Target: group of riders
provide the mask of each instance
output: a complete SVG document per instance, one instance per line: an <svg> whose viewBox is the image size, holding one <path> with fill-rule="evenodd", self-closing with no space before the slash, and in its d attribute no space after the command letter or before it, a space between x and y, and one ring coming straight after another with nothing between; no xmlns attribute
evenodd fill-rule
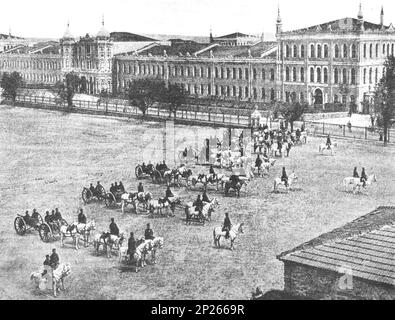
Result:
<svg viewBox="0 0 395 320"><path fill-rule="evenodd" d="M58 208L55 208L57 209L50 211L52 212L46 211L44 218L45 223L46 223L51 226L56 225L58 225L63 218ZM34 208L30 217L29 212L27 209L23 218L26 224L32 227L36 227L39 224L40 220L40 215L35 208Z"/></svg>
<svg viewBox="0 0 395 320"><path fill-rule="evenodd" d="M357 169L357 167L355 167L353 173L353 178L361 179L360 180L360 182L362 182L364 189L366 186L366 182L368 179L367 175L365 171L365 168L362 168L361 175L359 176Z"/></svg>
<svg viewBox="0 0 395 320"><path fill-rule="evenodd" d="M37 211L36 209L33 209L32 215L30 217L28 209L27 211L26 209L25 215L23 217L24 220L27 225L33 227L37 226L39 224L40 218L39 220L40 215Z"/></svg>
<svg viewBox="0 0 395 320"><path fill-rule="evenodd" d="M143 171L143 173L150 174L153 172L154 168L154 165L149 161L146 165L144 161L141 166ZM169 170L169 168L165 162L164 159L162 163L157 163L155 167L155 171L156 170L162 173Z"/></svg>
<svg viewBox="0 0 395 320"><path fill-rule="evenodd" d="M121 194L125 193L125 189L123 184L121 180L119 183L119 184L116 182L111 184L110 191L113 195Z"/></svg>

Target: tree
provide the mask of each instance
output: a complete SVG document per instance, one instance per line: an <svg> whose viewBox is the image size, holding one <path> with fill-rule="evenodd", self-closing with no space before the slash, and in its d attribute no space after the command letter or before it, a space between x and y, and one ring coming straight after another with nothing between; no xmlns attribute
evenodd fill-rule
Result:
<svg viewBox="0 0 395 320"><path fill-rule="evenodd" d="M4 91L3 92L3 96L7 97L12 99L13 102L15 102L17 94L18 89L19 89L24 86L24 82L22 77L20 73L16 72L12 72L11 74L8 73L4 73L2 78L1 81L1 87Z"/></svg>
<svg viewBox="0 0 395 320"><path fill-rule="evenodd" d="M175 84L169 84L168 87L165 92L163 102L168 103L169 107L170 117L172 112L174 115L174 119L176 116L176 112L179 108L181 106L186 103L186 94L184 89L181 85Z"/></svg>
<svg viewBox="0 0 395 320"><path fill-rule="evenodd" d="M68 73L67 73L63 82L60 81L55 84L53 88L54 93L58 95L62 100L67 101L68 108L72 108L73 104L73 98L78 89L81 84L81 80L79 76L76 74L72 72Z"/></svg>
<svg viewBox="0 0 395 320"><path fill-rule="evenodd" d="M383 128L384 142L385 147L388 141L388 130L391 126L391 122L395 114L394 110L395 86L395 57L389 56L386 61L384 65L386 71L383 77L376 86L374 96L374 108L378 118L377 119L378 125Z"/></svg>
<svg viewBox="0 0 395 320"><path fill-rule="evenodd" d="M138 107L142 112L144 116L148 108L150 108L153 104L162 100L164 95L166 91L165 83L159 80L143 79L139 79L133 81L130 85L127 92L127 97L130 102Z"/></svg>
<svg viewBox="0 0 395 320"><path fill-rule="evenodd" d="M294 102L290 103L278 103L276 108L275 113L280 114L284 117L284 119L288 121L291 127L291 132L293 132L293 123L296 121L300 120L302 116L305 112L307 109L307 104L302 104L298 102Z"/></svg>
<svg viewBox="0 0 395 320"><path fill-rule="evenodd" d="M344 102L345 110L348 110L349 114L351 117L352 111L351 107L348 109L348 95L350 94L351 90L347 83L343 83L339 85L339 92L341 95L345 97Z"/></svg>

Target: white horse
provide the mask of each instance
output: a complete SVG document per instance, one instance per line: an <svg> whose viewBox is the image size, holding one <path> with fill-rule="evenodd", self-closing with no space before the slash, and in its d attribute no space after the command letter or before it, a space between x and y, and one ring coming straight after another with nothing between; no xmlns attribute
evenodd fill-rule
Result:
<svg viewBox="0 0 395 320"><path fill-rule="evenodd" d="M363 182L361 182L360 178L348 177L343 180L344 191L346 191L347 192L350 186L352 186L354 195L357 191L357 189L359 193L361 189L362 186L363 188ZM369 185L370 185L375 182L377 182L377 178L376 175L372 174L374 175L369 175L366 181L366 186Z"/></svg>
<svg viewBox="0 0 395 320"><path fill-rule="evenodd" d="M150 199L148 203L148 210L150 214L154 214L156 210L156 214L159 215L164 215L162 214L168 215L170 205L168 201L161 200L157 199L159 200ZM164 212L165 210L165 214Z"/></svg>
<svg viewBox="0 0 395 320"><path fill-rule="evenodd" d="M64 285L64 279L71 274L71 267L67 264L60 264L57 268L53 270L52 278L53 282L53 293L56 298L57 295L58 289L65 290Z"/></svg>
<svg viewBox="0 0 395 320"><path fill-rule="evenodd" d="M95 220L92 220L85 224L81 223L77 223L76 228L78 233L83 237L83 240L86 248L89 242L90 236L91 231L95 230L96 224L95 225Z"/></svg>
<svg viewBox="0 0 395 320"><path fill-rule="evenodd" d="M115 251L119 251L125 241L126 239L124 233L120 233L120 236L112 235L109 236L106 240L106 247L107 257L110 258L113 251L114 249ZM118 252L118 256L119 254L119 252Z"/></svg>
<svg viewBox="0 0 395 320"><path fill-rule="evenodd" d="M136 203L137 193L125 193L121 195L121 210L123 215L125 211L125 209L127 206L128 205L132 205L133 208L136 212Z"/></svg>
<svg viewBox="0 0 395 320"><path fill-rule="evenodd" d="M34 283L36 289L45 290L47 289L47 284L49 280L49 276L50 276L47 269L43 268L42 269L36 272L32 272L30 276L31 281Z"/></svg>
<svg viewBox="0 0 395 320"><path fill-rule="evenodd" d="M243 229L244 223L239 223L239 224L232 226L230 231L229 232L229 238L231 242L230 247L231 250L235 249L234 248L234 242L237 237L239 233L243 233ZM216 247L220 247L220 238L222 237L226 238L226 232L222 231L222 227L215 227L213 231L214 244Z"/></svg>
<svg viewBox="0 0 395 320"><path fill-rule="evenodd" d="M299 178L297 176L293 171L293 173L289 175L288 180L288 186L285 186L285 182L280 179L282 178L275 178L274 181L274 192L277 192L278 188L278 186L283 185L286 189L287 193L288 192L294 182L295 181Z"/></svg>
<svg viewBox="0 0 395 320"><path fill-rule="evenodd" d="M79 242L81 235L78 231L77 227L77 223L76 222L68 226L64 225L63 224L60 228L60 238L62 248L64 245L64 239L67 238L72 238L72 239L74 243L76 251L77 250L80 248L79 243Z"/></svg>
<svg viewBox="0 0 395 320"><path fill-rule="evenodd" d="M149 247L147 248L152 248L147 251L147 252L151 252L151 260L154 265L156 262L156 251L163 248L164 240L164 238L162 237L156 237L152 240L147 240L151 242L151 244L147 246Z"/></svg>
<svg viewBox="0 0 395 320"><path fill-rule="evenodd" d="M135 272L138 272L139 270L139 265L141 269L142 268L145 266L145 261L147 252L151 250L152 250L152 241L143 241L139 246L138 245L134 254L135 264Z"/></svg>
<svg viewBox="0 0 395 320"><path fill-rule="evenodd" d="M253 173L258 175L259 176L268 175L270 170L270 167L274 166L277 160L268 158L268 162L264 161L262 163L260 167L253 167L252 169Z"/></svg>
<svg viewBox="0 0 395 320"><path fill-rule="evenodd" d="M211 221L211 215L214 211L216 207L220 205L219 200L215 197L209 202L203 202L202 214L206 221ZM185 210L187 214L189 217L194 216L196 216L198 213L195 206L194 207L192 202L188 202L186 206Z"/></svg>
<svg viewBox="0 0 395 320"><path fill-rule="evenodd" d="M336 148L337 144L332 143L330 147L328 148L329 147L325 144L323 143L319 145L319 153L323 155L324 153L324 151L330 151L330 152L332 156L335 152L335 146Z"/></svg>

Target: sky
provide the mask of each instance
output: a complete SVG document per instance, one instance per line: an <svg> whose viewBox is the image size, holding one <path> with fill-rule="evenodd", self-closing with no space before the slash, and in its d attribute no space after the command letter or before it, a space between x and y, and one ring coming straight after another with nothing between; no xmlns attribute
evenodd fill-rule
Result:
<svg viewBox="0 0 395 320"><path fill-rule="evenodd" d="M386 24L395 23L395 0L325 0L177 0L29 0L15 0L7 1L3 0L0 11L0 33L8 33L11 28L11 34L25 37L60 38L64 33L69 19L70 29L74 36L82 36L88 33L95 36L101 26L102 15L104 14L106 30L111 31L123 31L141 34L160 34L194 36L208 36L211 28L214 36L219 36L237 31L250 34L275 33L275 23L277 15L277 8L279 4L283 23L283 30L289 30L301 28L345 17L356 17L361 1L365 20L378 23L382 4L384 7Z"/></svg>

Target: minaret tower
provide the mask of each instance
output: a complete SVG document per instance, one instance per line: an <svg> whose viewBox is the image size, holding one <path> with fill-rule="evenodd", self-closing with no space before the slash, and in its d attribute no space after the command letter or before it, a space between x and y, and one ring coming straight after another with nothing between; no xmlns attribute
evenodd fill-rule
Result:
<svg viewBox="0 0 395 320"><path fill-rule="evenodd" d="M384 25L384 10L382 5L381 9L380 20L380 24L382 28Z"/></svg>
<svg viewBox="0 0 395 320"><path fill-rule="evenodd" d="M280 14L280 9L278 5L278 14L276 22L276 35L278 35L282 33L282 20Z"/></svg>
<svg viewBox="0 0 395 320"><path fill-rule="evenodd" d="M73 66L73 46L75 41L74 38L69 29L69 23L68 21L66 31L63 36L60 42L61 44L61 50L63 63L62 68L65 72L70 72Z"/></svg>

